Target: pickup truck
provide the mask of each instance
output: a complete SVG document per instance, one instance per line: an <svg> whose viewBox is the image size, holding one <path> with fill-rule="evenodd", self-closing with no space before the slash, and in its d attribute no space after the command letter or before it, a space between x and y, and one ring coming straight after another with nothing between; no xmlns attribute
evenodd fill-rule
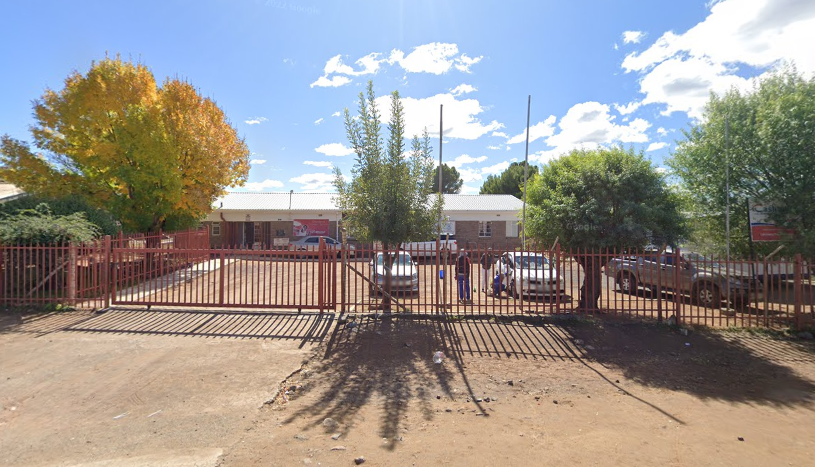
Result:
<svg viewBox="0 0 815 467"><path fill-rule="evenodd" d="M751 275L748 268L741 267L736 263L728 266L705 258L700 255L682 256L678 265L673 264L676 258L673 254L646 254L612 259L605 267L605 274L613 278L621 291L625 293L636 294L640 286L652 289L659 287L663 290L677 292L688 295L697 305L719 308L729 293L732 304L737 307L748 305L752 300L761 299L762 286L758 279Z"/></svg>
<svg viewBox="0 0 815 467"><path fill-rule="evenodd" d="M437 253L436 248L436 238L428 241L403 243L399 249L406 251L414 258L428 258L435 257ZM450 234L442 234L439 238L441 251L451 256L455 256L457 252L457 242L454 235Z"/></svg>

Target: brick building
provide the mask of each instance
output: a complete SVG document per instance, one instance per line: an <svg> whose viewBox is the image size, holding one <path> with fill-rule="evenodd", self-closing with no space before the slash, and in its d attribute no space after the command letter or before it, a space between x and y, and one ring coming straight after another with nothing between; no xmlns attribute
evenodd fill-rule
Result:
<svg viewBox="0 0 815 467"><path fill-rule="evenodd" d="M212 247L229 246L248 248L260 248L286 244L307 235L324 235L342 240L341 222L342 215L335 202L333 193L274 193L230 192L216 202L213 211L203 222L209 228ZM444 194L444 231L455 234L459 245L491 245L514 248L520 246L519 230L520 214L524 203L510 195L472 195ZM355 241L349 237L348 242Z"/></svg>

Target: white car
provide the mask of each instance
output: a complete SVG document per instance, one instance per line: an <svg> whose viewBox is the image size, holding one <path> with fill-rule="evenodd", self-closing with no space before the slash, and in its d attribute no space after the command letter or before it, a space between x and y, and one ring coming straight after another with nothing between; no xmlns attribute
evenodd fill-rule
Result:
<svg viewBox="0 0 815 467"><path fill-rule="evenodd" d="M543 254L531 252L509 252L501 256L500 261L502 265L506 265L508 270L507 276L509 292L512 296L519 297L521 293L526 296L551 296L564 293L564 284L555 268Z"/></svg>
<svg viewBox="0 0 815 467"><path fill-rule="evenodd" d="M391 269L392 278L389 293L403 292L407 293L419 292L419 281L418 268L408 252L397 252L395 260ZM385 281L385 272L384 255L380 252L370 262L371 273L370 278L372 282L384 287ZM371 295L375 295L379 293L379 288L372 285L369 286Z"/></svg>
<svg viewBox="0 0 815 467"><path fill-rule="evenodd" d="M339 253L342 243L330 237L324 236L307 236L295 241L290 242L290 247L295 250L302 251L319 251L320 238L324 239L327 248L335 250ZM355 253L355 245L347 245L350 257L354 257Z"/></svg>

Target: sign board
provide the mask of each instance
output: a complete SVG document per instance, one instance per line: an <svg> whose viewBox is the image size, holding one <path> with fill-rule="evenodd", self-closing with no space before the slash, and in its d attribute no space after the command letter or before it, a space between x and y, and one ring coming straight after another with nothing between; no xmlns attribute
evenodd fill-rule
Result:
<svg viewBox="0 0 815 467"><path fill-rule="evenodd" d="M771 218L776 209L777 203L767 202L756 200L749 200L748 205L749 211L750 233L753 242L770 242L779 241L786 237L795 234L794 230L778 227Z"/></svg>
<svg viewBox="0 0 815 467"><path fill-rule="evenodd" d="M298 237L315 235L320 236L325 236L329 235L329 219L295 219L293 222L293 235Z"/></svg>
<svg viewBox="0 0 815 467"><path fill-rule="evenodd" d="M273 246L278 247L283 247L288 246L290 241L288 237L275 237L277 238L273 238Z"/></svg>

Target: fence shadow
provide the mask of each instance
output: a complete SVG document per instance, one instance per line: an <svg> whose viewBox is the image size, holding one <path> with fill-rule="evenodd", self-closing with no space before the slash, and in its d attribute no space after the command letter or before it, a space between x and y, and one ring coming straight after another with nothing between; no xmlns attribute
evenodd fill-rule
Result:
<svg viewBox="0 0 815 467"><path fill-rule="evenodd" d="M31 315L9 315L0 320L0 333L29 333L37 336L55 332L74 332L104 334L132 334L241 339L274 339L301 340L301 346L320 342L325 338L335 319L334 314L265 312L155 309L147 310L140 308L117 308L101 314L90 312L68 312Z"/></svg>

